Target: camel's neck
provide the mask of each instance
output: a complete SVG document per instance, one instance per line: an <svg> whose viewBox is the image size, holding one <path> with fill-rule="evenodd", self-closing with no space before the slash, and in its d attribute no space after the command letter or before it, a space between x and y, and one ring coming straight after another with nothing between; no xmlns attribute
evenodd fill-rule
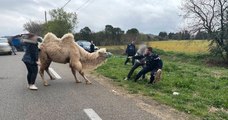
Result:
<svg viewBox="0 0 228 120"><path fill-rule="evenodd" d="M78 45L77 45L79 49L80 53L82 57L80 58L83 60L94 60L98 57L98 53L96 52L90 53L88 52Z"/></svg>
<svg viewBox="0 0 228 120"><path fill-rule="evenodd" d="M95 62L99 56L97 52L90 53L86 51L87 53L82 55L84 60L89 61L94 61Z"/></svg>
<svg viewBox="0 0 228 120"><path fill-rule="evenodd" d="M103 62L105 58L99 57L99 53L97 52L90 53L83 49L84 48L79 47L80 52L81 56L81 61L84 69L85 68L92 66L95 66L102 63Z"/></svg>
<svg viewBox="0 0 228 120"><path fill-rule="evenodd" d="M84 69L93 68L98 66L96 65L100 65L105 59L106 58L98 57L93 57L92 55L92 59L87 59L81 60L82 65Z"/></svg>

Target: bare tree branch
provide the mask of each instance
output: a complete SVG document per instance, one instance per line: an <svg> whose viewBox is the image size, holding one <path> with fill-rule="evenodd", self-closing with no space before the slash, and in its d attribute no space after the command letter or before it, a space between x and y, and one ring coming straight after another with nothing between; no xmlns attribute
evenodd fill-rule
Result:
<svg viewBox="0 0 228 120"><path fill-rule="evenodd" d="M225 51L227 58L228 61L228 42L225 42L225 35L227 35L228 37L227 30L228 28L224 28L227 27L228 27L228 0L185 0L184 2L182 10L185 12L184 18L192 20L190 26L192 30L190 31L195 31L203 29L207 31L211 38L214 42L212 43L216 43L218 49L222 49L222 51Z"/></svg>

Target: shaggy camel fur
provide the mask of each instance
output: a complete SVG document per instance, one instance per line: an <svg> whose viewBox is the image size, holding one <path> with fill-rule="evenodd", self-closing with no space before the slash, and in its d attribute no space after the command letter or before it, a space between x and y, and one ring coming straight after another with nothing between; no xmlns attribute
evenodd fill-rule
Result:
<svg viewBox="0 0 228 120"><path fill-rule="evenodd" d="M86 51L76 43L74 41L74 37L71 33L66 34L61 38L57 38L54 34L50 33L47 33L44 38L44 40L41 46L40 57L40 70L39 72L43 81L45 86L49 85L48 84L48 81L44 79L44 70L45 70L53 81L54 77L49 73L48 69L52 61L54 62L61 63L65 63L63 64L69 63L69 65L76 81L76 83L80 83L81 81L77 79L76 75L76 71L78 71L86 81L86 84L91 84L91 82L86 78L84 72L82 71L90 66L95 66L101 63L107 58L107 54L106 49L100 49L94 53L90 53Z"/></svg>

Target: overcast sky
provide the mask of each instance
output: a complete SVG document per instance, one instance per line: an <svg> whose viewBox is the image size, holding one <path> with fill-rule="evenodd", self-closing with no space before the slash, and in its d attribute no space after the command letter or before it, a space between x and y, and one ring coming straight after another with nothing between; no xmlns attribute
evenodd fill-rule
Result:
<svg viewBox="0 0 228 120"><path fill-rule="evenodd" d="M79 31L82 27L88 26L93 32L104 30L105 25L109 24L115 27L119 27L125 31L131 28L137 28L140 32L145 33L157 34L161 31L174 32L178 31L182 28L180 26L182 22L180 15L180 8L181 0L71 0L70 2L64 9L69 12L76 12L78 15L78 22L79 22L75 31ZM0 36L19 34L27 32L23 30L23 24L30 20L44 22L44 10L49 11L49 10L62 7L68 0L0 0Z"/></svg>

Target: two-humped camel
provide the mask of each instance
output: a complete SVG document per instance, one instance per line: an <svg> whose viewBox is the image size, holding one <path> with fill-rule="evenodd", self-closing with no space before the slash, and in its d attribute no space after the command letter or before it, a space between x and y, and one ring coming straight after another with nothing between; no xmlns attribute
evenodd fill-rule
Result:
<svg viewBox="0 0 228 120"><path fill-rule="evenodd" d="M47 33L44 38L44 40L41 46L40 57L40 70L39 72L43 81L45 86L49 85L47 80L44 79L44 70L47 72L51 79L54 79L48 70L51 63L51 62L64 63L64 64L69 63L69 65L76 81L76 83L80 83L81 81L77 79L76 75L76 71L78 71L86 81L86 84L91 84L91 83L85 76L85 74L83 70L89 66L95 66L101 63L107 58L107 54L106 49L100 49L94 53L90 53L86 51L76 43L75 42L74 37L71 33L66 34L61 38L57 38L54 34L50 33Z"/></svg>

